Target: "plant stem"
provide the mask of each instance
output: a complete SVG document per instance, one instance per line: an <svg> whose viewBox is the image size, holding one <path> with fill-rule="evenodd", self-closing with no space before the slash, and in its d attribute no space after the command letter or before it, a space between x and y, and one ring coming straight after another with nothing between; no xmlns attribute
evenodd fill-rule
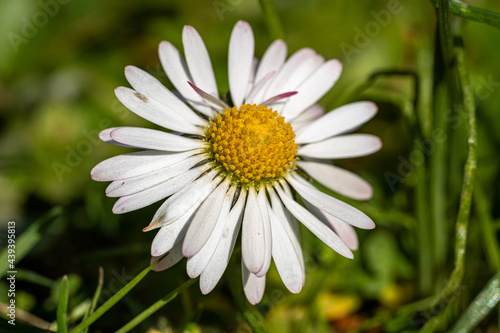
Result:
<svg viewBox="0 0 500 333"><path fill-rule="evenodd" d="M464 275L465 267L465 258L467 237L471 206L474 181L477 165L477 130L474 97L470 83L465 63L465 58L463 42L460 36L455 37L455 51L457 62L457 69L460 87L463 98L463 104L467 117L467 141L468 153L464 169L464 173L459 207L457 219L455 227L455 268L450 276L446 286L431 304L433 306L440 304L447 304L449 299L457 292ZM443 313L440 314L426 324L421 332L433 332Z"/></svg>
<svg viewBox="0 0 500 333"><path fill-rule="evenodd" d="M147 318L153 314L165 305L175 298L178 294L192 285L198 279L190 279L185 282L180 286L156 302L149 307L121 328L114 333L125 333L130 331Z"/></svg>
<svg viewBox="0 0 500 333"><path fill-rule="evenodd" d="M496 28L500 30L500 14L495 12L473 6L470 5L458 0L454 0L450 2L450 12L455 15L468 20L486 24ZM434 5L438 6L439 0L431 0Z"/></svg>
<svg viewBox="0 0 500 333"><path fill-rule="evenodd" d="M274 0L259 0L263 13L270 35L272 39L280 39L285 40L285 37L283 28L275 7Z"/></svg>

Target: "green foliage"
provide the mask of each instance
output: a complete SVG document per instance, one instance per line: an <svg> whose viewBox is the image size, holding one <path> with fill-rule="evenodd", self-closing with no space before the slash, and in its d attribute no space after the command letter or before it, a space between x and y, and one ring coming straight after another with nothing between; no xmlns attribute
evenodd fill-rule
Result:
<svg viewBox="0 0 500 333"><path fill-rule="evenodd" d="M144 332L199 331L264 332L418 332L462 332L494 330L499 327L498 294L500 208L500 92L500 29L500 6L496 0L476 0L473 6L457 0L330 1L326 0L256 1L241 0L187 1L96 1L29 0L0 2L0 30L6 33L0 44L0 220L16 222L17 313L16 332L88 332L133 331ZM99 142L98 131L113 126L153 126L120 105L112 91L118 86L128 86L122 69L130 63L144 69L172 88L156 56L159 41L168 40L181 50L181 29L186 23L196 27L207 43L220 91L227 92L227 46L232 25L241 18L251 23L256 37L256 57L260 57L269 43L279 37L286 39L290 54L300 48L310 46L326 58L339 58L345 67L341 79L320 102L328 110L352 101L373 100L380 106L377 116L359 131L382 137L384 149L369 157L337 161L339 165L360 174L374 186L374 198L364 203L341 198L372 217L378 228L372 231L358 230L360 245L353 261L339 257L304 228L301 234L307 274L303 291L295 296L286 290L274 265L268 274L265 297L258 306L249 306L241 291L240 254L237 249L221 282L210 295L201 295L194 280L186 280L185 261L161 273L151 273L149 247L154 235L141 232L158 206L125 215L112 215L113 200L104 196L105 185L90 180L89 170L101 160L129 150ZM0 304L8 304L8 247L0 252ZM1 321L0 331L15 331L6 321ZM5 245L7 230L1 225L1 245Z"/></svg>

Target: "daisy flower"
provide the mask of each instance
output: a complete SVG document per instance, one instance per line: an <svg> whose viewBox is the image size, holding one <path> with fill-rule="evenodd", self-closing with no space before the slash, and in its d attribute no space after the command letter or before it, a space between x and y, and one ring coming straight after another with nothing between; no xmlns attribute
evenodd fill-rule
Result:
<svg viewBox="0 0 500 333"><path fill-rule="evenodd" d="M372 196L372 187L359 176L330 164L332 159L351 158L370 154L381 149L381 141L371 134L345 134L357 128L375 115L377 106L370 102L359 102L342 106L327 113L316 103L335 84L341 73L342 66L338 60L326 60L310 48L300 49L287 59L287 46L282 40L275 40L268 48L259 62L254 57L254 36L249 24L240 20L235 26L230 37L228 57L229 95L224 101L220 96L208 52L200 35L192 26L184 26L182 37L185 58L170 42L161 42L159 49L161 63L176 92L172 92L143 70L130 66L125 68L125 75L132 88L118 87L115 92L120 102L137 115L165 129L159 130L131 127L110 128L101 132L99 137L105 142L143 150L113 157L98 164L90 173L95 181L112 181L106 190L106 196L119 198L113 208L114 213L121 214L142 208L166 198L144 231L159 229L151 247L152 261L162 258L154 269L165 270L187 256L187 272L192 279L200 275L200 289L206 295L216 286L227 266L241 229L242 276L244 292L250 303L257 304L264 294L266 274L273 259L285 286L293 293L298 293L305 283L305 268L300 244L299 221L330 248L350 259L359 244L353 226L365 229L375 228L372 220L359 210L318 190L310 183L313 179L330 189L350 198L365 200ZM304 206L295 201L299 196Z"/></svg>

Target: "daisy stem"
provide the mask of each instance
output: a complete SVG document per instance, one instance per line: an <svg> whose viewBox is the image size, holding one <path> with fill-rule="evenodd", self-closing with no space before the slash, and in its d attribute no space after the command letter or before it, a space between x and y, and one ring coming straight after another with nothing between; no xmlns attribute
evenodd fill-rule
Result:
<svg viewBox="0 0 500 333"><path fill-rule="evenodd" d="M468 152L464 170L463 181L458 214L455 226L455 267L449 278L446 286L435 299L431 303L431 307L436 307L437 305L448 304L450 299L459 293L459 288L463 278L465 269L465 259L468 228L471 206L474 181L477 165L477 133L474 96L470 83L465 63L465 57L463 43L461 36L455 36L455 45L456 63L461 93L463 98L462 103L467 115L467 134L468 138L467 142ZM444 311L432 319L423 327L422 332L433 332L442 319L446 312Z"/></svg>
<svg viewBox="0 0 500 333"><path fill-rule="evenodd" d="M101 306L93 313L89 317L84 320L71 331L71 333L77 333L81 332L97 320L120 300L141 281L158 262L158 261L143 270L133 279Z"/></svg>
<svg viewBox="0 0 500 333"><path fill-rule="evenodd" d="M189 279L181 285L160 299L138 315L133 319L121 328L114 333L123 333L128 332L134 328L143 321L149 317L164 306L177 297L179 293L180 293L192 285L198 279Z"/></svg>
<svg viewBox="0 0 500 333"><path fill-rule="evenodd" d="M487 24L500 30L500 14L495 12L473 6L470 5L458 0L454 0L450 2L450 7L449 9L451 13L464 19L481 23ZM435 6L439 6L440 0L431 0Z"/></svg>
<svg viewBox="0 0 500 333"><path fill-rule="evenodd" d="M263 13L270 35L273 40L278 39L285 40L285 36L283 28L275 7L274 0L259 0Z"/></svg>

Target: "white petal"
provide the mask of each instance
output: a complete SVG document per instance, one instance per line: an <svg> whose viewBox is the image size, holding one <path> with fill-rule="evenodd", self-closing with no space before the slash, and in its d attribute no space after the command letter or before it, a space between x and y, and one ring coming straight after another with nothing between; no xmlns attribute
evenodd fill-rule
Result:
<svg viewBox="0 0 500 333"><path fill-rule="evenodd" d="M219 110L224 110L230 108L226 103L218 98L211 95L190 82L188 82L188 83L193 90L205 100L210 103L216 108Z"/></svg>
<svg viewBox="0 0 500 333"><path fill-rule="evenodd" d="M184 47L184 51L187 63L190 73L195 85L209 94L218 98L219 96L216 82L209 54L201 37L194 27L188 25L184 27L182 38Z"/></svg>
<svg viewBox="0 0 500 333"><path fill-rule="evenodd" d="M301 65L305 61L316 56L316 52L310 48L303 48L294 53L281 68L271 81L268 88L265 93L262 100L266 100L274 96L284 92L281 88L288 82L293 75L297 67Z"/></svg>
<svg viewBox="0 0 500 333"><path fill-rule="evenodd" d="M222 207L213 230L210 234L208 239L203 247L193 256L188 259L187 264L187 269L188 275L192 278L198 277L202 273L214 254L217 247L222 237L226 224L228 218L236 187L232 187L224 196ZM194 220L193 221L189 229L193 228ZM186 235L185 242L188 241ZM199 211L196 215L200 215Z"/></svg>
<svg viewBox="0 0 500 333"><path fill-rule="evenodd" d="M254 91L247 101L251 103L261 104L258 102L266 100L265 99L266 92L272 80L266 80L265 78L271 74L273 77L282 67L285 61L287 53L287 45L281 40L275 40L268 48L264 54L262 59L258 66L254 82L257 83L263 83L263 85Z"/></svg>
<svg viewBox="0 0 500 333"><path fill-rule="evenodd" d="M278 39L271 43L265 52L258 66L254 81L257 82L261 81L270 72L279 70L283 64L286 58L287 52L287 47L286 43L282 40Z"/></svg>
<svg viewBox="0 0 500 333"><path fill-rule="evenodd" d="M299 194L302 197L321 210L326 212L343 221L359 228L366 229L371 229L375 227L375 225L371 219L359 210L345 203L322 192L310 184L301 177L295 174L290 177L287 180Z"/></svg>
<svg viewBox="0 0 500 333"><path fill-rule="evenodd" d="M271 71L263 78L259 81L256 81L248 95L245 99L245 103L252 104L257 104L255 101L255 97L264 90L264 88L269 82L275 73L275 71Z"/></svg>
<svg viewBox="0 0 500 333"><path fill-rule="evenodd" d="M294 293L299 293L305 283L305 277L302 264L301 264L302 252L298 253L287 231L284 226L288 224L287 220L281 221L271 210L270 214L271 218L272 236L273 247L272 248L272 256L278 271L287 289Z"/></svg>
<svg viewBox="0 0 500 333"><path fill-rule="evenodd" d="M352 250L357 250L359 245L358 240L355 229L351 225L344 222L327 213L320 210L306 200L303 200L307 208L320 220L332 228L336 233L348 247Z"/></svg>
<svg viewBox="0 0 500 333"><path fill-rule="evenodd" d="M276 187L278 193L284 205L299 221L322 241L331 248L340 254L348 258L353 258L353 255L351 251L335 233L335 232L319 220L311 213L306 209L285 194L283 190L279 187Z"/></svg>
<svg viewBox="0 0 500 333"><path fill-rule="evenodd" d="M183 255L188 258L193 256L201 250L210 237L214 229L221 214L227 191L229 184L229 180L226 180L217 187L213 191L203 202L199 208L187 232L183 245Z"/></svg>
<svg viewBox="0 0 500 333"><path fill-rule="evenodd" d="M172 153L160 151L148 150L135 152L116 156L105 160L101 162L92 169L91 174L92 179L98 181L108 181L119 180L134 177L155 171L173 164L185 159L197 153L197 151L192 151L177 153Z"/></svg>
<svg viewBox="0 0 500 333"><path fill-rule="evenodd" d="M335 231L348 247L352 250L357 250L359 246L359 241L355 229L351 225L344 222L328 214L326 214L331 221Z"/></svg>
<svg viewBox="0 0 500 333"><path fill-rule="evenodd" d="M189 86L188 81L193 83L193 79L190 75L184 59L180 53L171 43L165 41L159 44L159 56L163 67L169 79L174 86L191 105L197 110L209 117L213 116L213 111L209 105Z"/></svg>
<svg viewBox="0 0 500 333"><path fill-rule="evenodd" d="M291 126L292 124L293 129L296 134L304 127L313 122L317 119L324 115L325 110L324 109L324 108L317 104L315 104L302 113L297 117L290 122Z"/></svg>
<svg viewBox="0 0 500 333"><path fill-rule="evenodd" d="M308 58L296 67L289 79L285 83L281 88L281 92L293 91L298 90L298 87L310 76L324 63L324 58L316 53L315 55Z"/></svg>
<svg viewBox="0 0 500 333"><path fill-rule="evenodd" d="M249 271L242 261L242 273L244 292L249 302L254 305L260 302L263 296L265 289L265 276L259 277Z"/></svg>
<svg viewBox="0 0 500 333"><path fill-rule="evenodd" d="M112 131L118 128L119 127L111 127L113 128L108 128L103 130L99 133L99 137L103 142L111 144L118 146L125 147L134 148L134 147L120 143L112 139L110 134L111 134Z"/></svg>
<svg viewBox="0 0 500 333"><path fill-rule="evenodd" d="M281 221L286 221L287 223L282 224L282 225L293 244L296 252L299 256L301 263L301 267L302 273L305 277L305 269L300 242L300 230L298 222L284 207L278 196L273 189L269 191L272 205L272 210L275 216ZM288 197L292 198L292 195L288 186L284 189Z"/></svg>
<svg viewBox="0 0 500 333"><path fill-rule="evenodd" d="M185 187L189 185L206 170L208 169L209 165L205 165L198 168L192 169L172 178L168 179L157 185L140 192L122 197L117 201L113 207L113 213L117 214L121 214L136 210L150 205L169 196Z"/></svg>
<svg viewBox="0 0 500 333"><path fill-rule="evenodd" d="M298 133L295 139L296 143L301 144L320 141L333 136L348 132L360 126L372 118L377 113L377 105L371 102L357 102L351 104L345 105L331 111L319 119L318 119Z"/></svg>
<svg viewBox="0 0 500 333"><path fill-rule="evenodd" d="M133 127L121 127L112 131L111 134L112 139L124 144L139 148L168 151L185 151L204 147L202 141L176 135L161 131L143 128Z"/></svg>
<svg viewBox="0 0 500 333"><path fill-rule="evenodd" d="M237 202L231 210L227 219L224 230L214 253L210 259L206 267L203 271L200 278L200 288L203 294L206 294L212 291L222 276L228 264L236 242L239 232L243 214L242 214L245 204L246 192L243 188L239 195Z"/></svg>
<svg viewBox="0 0 500 333"><path fill-rule="evenodd" d="M317 181L328 188L345 196L358 200L367 200L371 198L373 194L373 190L370 184L356 174L341 168L335 166L322 163L303 161L297 161L296 164Z"/></svg>
<svg viewBox="0 0 500 333"><path fill-rule="evenodd" d="M200 162L207 158L203 155L196 155L187 158L174 164L165 167L156 171L141 175L137 177L130 178L123 180L118 180L111 183L106 190L106 195L109 197L117 197L126 196L143 191L147 189L169 180L185 172Z"/></svg>
<svg viewBox="0 0 500 333"><path fill-rule="evenodd" d="M290 97L285 106L282 113L289 122L296 117L302 112L317 102L327 92L331 89L340 76L342 68L341 63L337 60L329 60L320 67L301 84L295 89L299 92L297 95Z"/></svg>
<svg viewBox="0 0 500 333"><path fill-rule="evenodd" d="M205 126L207 122L194 113L189 107L170 91L158 80L146 72L134 66L127 66L125 70L126 78L135 90L150 100L152 99L156 100L163 105L168 108L169 113L172 113L180 117L189 123L194 125ZM142 102L145 102L141 99Z"/></svg>
<svg viewBox="0 0 500 333"><path fill-rule="evenodd" d="M242 230L242 256L245 264L249 271L255 273L259 272L264 265L266 252L265 230L264 221L254 188L250 187L244 214Z"/></svg>
<svg viewBox="0 0 500 333"><path fill-rule="evenodd" d="M383 146L381 141L377 136L366 134L348 134L344 135L338 136L318 142L299 147L297 154L303 156L324 159L335 159L359 157L368 155L378 151Z"/></svg>
<svg viewBox="0 0 500 333"><path fill-rule="evenodd" d="M233 104L237 106L242 106L243 102L250 80L254 51L254 38L251 26L246 22L242 21L238 21L233 30L230 38L228 60L228 64L229 86Z"/></svg>
<svg viewBox="0 0 500 333"><path fill-rule="evenodd" d="M153 123L168 129L179 132L191 134L201 135L203 134L203 130L193 124L169 107L148 96L148 97L132 89L124 87L119 87L115 89L115 94L122 104L137 115Z"/></svg>
<svg viewBox="0 0 500 333"><path fill-rule="evenodd" d="M178 242L169 252L156 266L151 269L154 271L160 271L165 270L171 267L177 263L183 258L182 251L182 242ZM153 256L151 259L151 264L157 260L162 256L155 257Z"/></svg>
<svg viewBox="0 0 500 333"><path fill-rule="evenodd" d="M184 212L192 207L199 207L199 206L217 186L220 182L220 177L214 178L218 171L213 170L199 178L195 181L177 192L167 199L157 211L151 223L156 225L156 223L165 224L171 223L181 217L184 213ZM160 222L154 222L156 221L162 221Z"/></svg>
<svg viewBox="0 0 500 333"><path fill-rule="evenodd" d="M269 269L271 263L272 255L272 238L270 222L270 214L269 212L271 208L266 197L266 190L262 187L259 192L257 198L259 206L261 211L262 217L262 222L264 226L264 230L265 258L264 263L262 267L256 274L256 276L260 277L265 275Z"/></svg>
<svg viewBox="0 0 500 333"><path fill-rule="evenodd" d="M185 211L182 217L174 222L164 226L160 228L154 239L152 243L151 252L151 256L161 256L170 251L176 246L180 244L182 251L182 241L193 218L197 207L192 207Z"/></svg>

